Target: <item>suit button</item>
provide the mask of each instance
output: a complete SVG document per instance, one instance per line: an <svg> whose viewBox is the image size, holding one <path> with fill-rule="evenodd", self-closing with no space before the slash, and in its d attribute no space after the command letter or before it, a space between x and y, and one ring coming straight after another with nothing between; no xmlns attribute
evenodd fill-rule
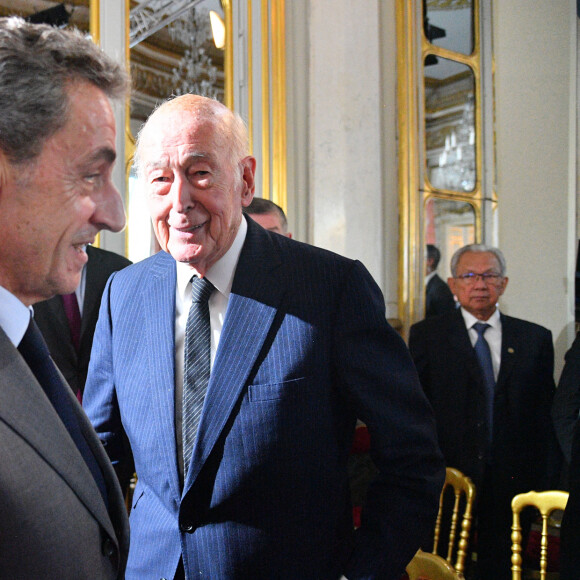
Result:
<svg viewBox="0 0 580 580"><path fill-rule="evenodd" d="M113 556L115 552L115 547L113 541L109 538L107 538L103 540L102 545L102 552L104 556L109 557L109 558Z"/></svg>
<svg viewBox="0 0 580 580"><path fill-rule="evenodd" d="M194 527L192 523L188 522L184 522L180 524L180 530L183 532L187 533L191 533L194 529Z"/></svg>

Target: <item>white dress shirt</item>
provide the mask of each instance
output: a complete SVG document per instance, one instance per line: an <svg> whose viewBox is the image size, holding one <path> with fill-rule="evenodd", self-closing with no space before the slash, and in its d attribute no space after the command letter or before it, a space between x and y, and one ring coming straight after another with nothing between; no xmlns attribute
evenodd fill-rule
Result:
<svg viewBox="0 0 580 580"><path fill-rule="evenodd" d="M211 365L213 366L222 330L236 267L247 232L247 221L243 218L233 243L227 252L206 272L206 276L216 289L210 297L209 302L211 337ZM191 302L191 279L194 273L188 264L177 262L177 273L175 319L175 373L176 387L180 392L183 388L184 350L185 330Z"/></svg>
<svg viewBox="0 0 580 580"><path fill-rule="evenodd" d="M24 305L18 298L0 285L0 326L14 345L18 347L27 329L30 322L31 314L33 312L32 308Z"/></svg>
<svg viewBox="0 0 580 580"><path fill-rule="evenodd" d="M474 347L478 336L477 332L472 326L478 322L485 322L491 326L485 332L484 337L488 343L490 348L492 360L495 381L497 381L501 360L502 328L500 314L497 308L489 319L485 321L481 321L467 311L462 306L461 310L471 342Z"/></svg>

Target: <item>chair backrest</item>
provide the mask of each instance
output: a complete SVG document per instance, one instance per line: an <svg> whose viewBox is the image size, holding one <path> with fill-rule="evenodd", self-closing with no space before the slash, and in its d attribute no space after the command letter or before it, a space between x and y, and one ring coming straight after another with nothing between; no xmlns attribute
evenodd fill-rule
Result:
<svg viewBox="0 0 580 580"><path fill-rule="evenodd" d="M449 536L446 561L453 566L457 573L463 576L472 522L473 505L475 497L475 486L470 478L457 469L447 467L446 476L440 499L439 509L435 526L433 550L433 554L437 554L442 531L444 508L444 499L447 488L452 488L454 496L454 502L449 524ZM461 523L457 542L458 523L461 518ZM463 512L460 517L460 509L463 504Z"/></svg>
<svg viewBox="0 0 580 580"><path fill-rule="evenodd" d="M462 578L446 560L437 555L419 550L413 558L411 562L407 565L406 570L409 580L459 580Z"/></svg>
<svg viewBox="0 0 580 580"><path fill-rule="evenodd" d="M546 580L547 576L548 554L548 518L553 511L565 509L569 494L568 492L555 490L539 492L532 491L516 495L512 501L513 524L511 537L512 541L512 580L521 580L522 574L522 530L520 522L520 511L527 506L534 506L540 512L542 520L540 551L540 580Z"/></svg>

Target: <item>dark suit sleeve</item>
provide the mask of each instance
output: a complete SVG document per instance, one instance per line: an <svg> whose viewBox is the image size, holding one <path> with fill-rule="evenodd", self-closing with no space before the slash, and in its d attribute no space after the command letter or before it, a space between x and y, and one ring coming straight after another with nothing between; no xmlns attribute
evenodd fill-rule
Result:
<svg viewBox="0 0 580 580"><path fill-rule="evenodd" d="M543 342L541 350L540 374L542 373L539 384L544 386L539 398L540 402L538 409L539 418L538 422L545 436L542 440L544 448L540 450L540 454L544 457L545 473L538 476L538 489L557 489L559 482L562 463L562 454L559 446L551 413L555 394L554 371L554 349L551 331L545 330L543 334Z"/></svg>
<svg viewBox="0 0 580 580"><path fill-rule="evenodd" d="M426 343L422 336L420 331L421 325L414 325L410 327L408 344L411 356L413 360L419 376L420 383L428 398L430 398L430 383L429 360Z"/></svg>
<svg viewBox="0 0 580 580"><path fill-rule="evenodd" d="M355 534L355 548L344 575L350 580L369 578L398 578L416 551L432 530L444 476L444 464L437 444L434 420L431 408L422 390L408 351L402 339L386 322L381 292L363 266L357 262L345 285L337 317L334 359L339 386L369 430L371 439L371 455L380 473L369 489L362 515L362 524Z"/></svg>
<svg viewBox="0 0 580 580"><path fill-rule="evenodd" d="M565 365L561 375L555 395L552 410L552 416L557 437L566 461L571 462L572 439L580 408L580 335L577 336L565 357Z"/></svg>
<svg viewBox="0 0 580 580"><path fill-rule="evenodd" d="M562 520L560 538L560 580L577 580L580 567L580 422L576 422L573 434L571 449L571 458L569 474L569 488L570 494L564 515Z"/></svg>

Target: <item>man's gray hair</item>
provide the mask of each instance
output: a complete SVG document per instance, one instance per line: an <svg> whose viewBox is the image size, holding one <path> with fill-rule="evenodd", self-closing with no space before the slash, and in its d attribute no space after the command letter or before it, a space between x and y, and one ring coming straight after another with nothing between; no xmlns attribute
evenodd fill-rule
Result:
<svg viewBox="0 0 580 580"><path fill-rule="evenodd" d="M507 268L505 258L502 251L495 247L482 244L469 244L459 249L453 254L450 266L452 277L457 277L457 266L462 255L468 252L477 253L492 253L496 258L500 269L499 274L503 277L505 276Z"/></svg>
<svg viewBox="0 0 580 580"><path fill-rule="evenodd" d="M114 100L125 98L129 87L128 76L122 67L100 49L86 36L76 29L60 29L44 24L31 24L18 17L0 18L0 148L12 163L22 163L34 160L40 153L46 141L64 127L68 119L69 103L67 90L76 83L85 81L102 90L109 99Z"/></svg>

